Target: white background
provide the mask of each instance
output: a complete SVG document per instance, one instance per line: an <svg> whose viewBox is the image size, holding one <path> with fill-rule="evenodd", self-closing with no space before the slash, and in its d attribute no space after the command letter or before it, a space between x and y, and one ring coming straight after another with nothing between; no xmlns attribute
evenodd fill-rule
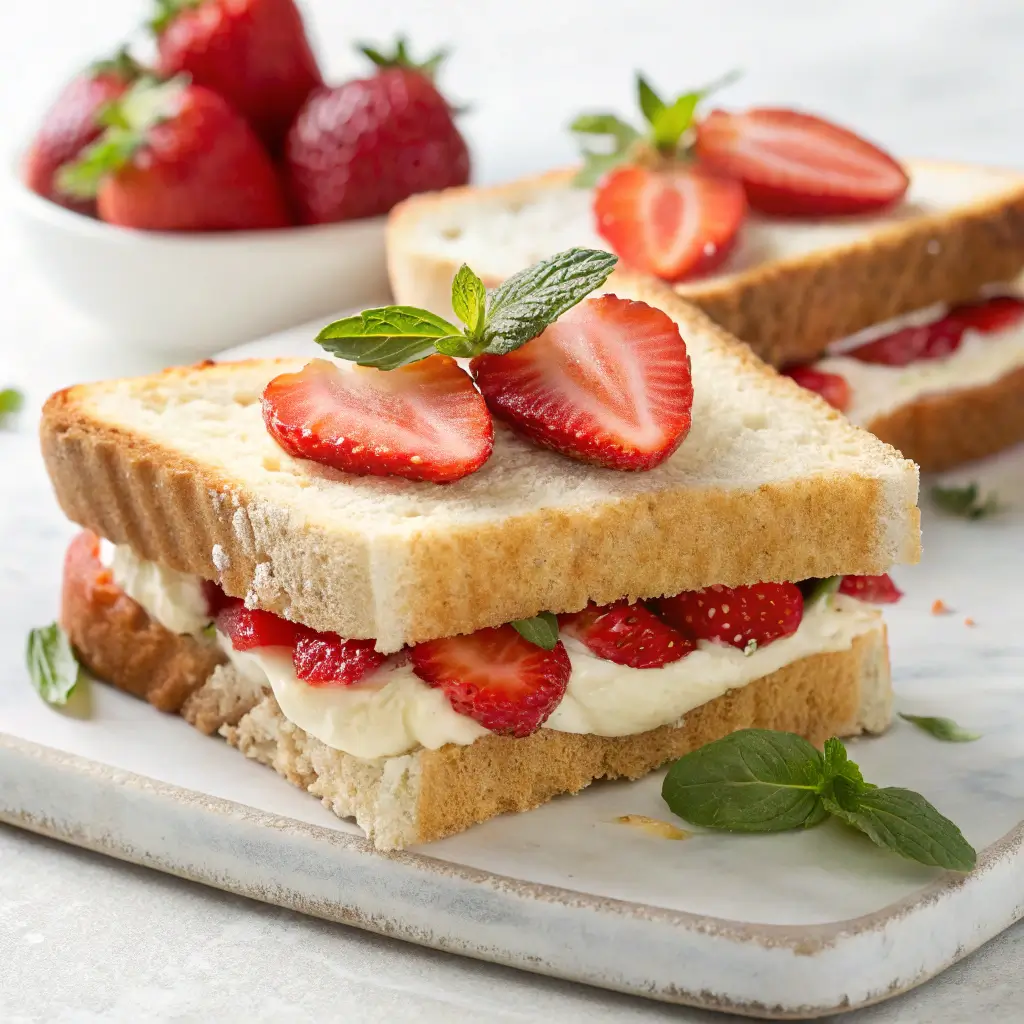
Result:
<svg viewBox="0 0 1024 1024"><path fill-rule="evenodd" d="M800 105L847 123L901 154L978 161L1024 167L1024 4L1017 0L863 0L856 2L733 0L479 0L475 3L401 0L310 0L306 5L326 72L335 79L362 66L349 50L355 38L381 42L404 30L419 53L449 42L455 51L442 80L452 97L475 107L464 123L474 149L476 178L493 181L572 160L573 146L563 126L578 111L607 108L633 114L632 70L641 66L665 92L701 84L736 66L746 73L722 103ZM0 829L0 1020L13 1021L346 1019L354 1021L717 1020L422 951L216 893ZM145 0L0 0L0 142L8 165L64 77L128 36L149 10ZM51 295L3 225L0 235L0 387L15 383L27 390L34 407L55 386L139 368L152 360L131 346L98 349L89 329ZM856 1017L857 1022L1018 1021L1024 997L1024 932L1019 927L921 991ZM19 600L10 576L0 580L0 615ZM17 472L0 436L0 501L4 474ZM23 566L18 586L58 568ZM5 555L16 551L17 535L0 538ZM34 411L28 410L19 429L31 431Z"/></svg>

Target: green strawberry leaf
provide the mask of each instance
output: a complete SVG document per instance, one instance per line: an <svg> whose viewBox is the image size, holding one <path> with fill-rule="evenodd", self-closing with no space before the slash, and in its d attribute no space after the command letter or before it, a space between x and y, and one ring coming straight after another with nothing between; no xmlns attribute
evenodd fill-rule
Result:
<svg viewBox="0 0 1024 1024"><path fill-rule="evenodd" d="M485 353L502 355L510 352L536 337L563 313L575 305L605 282L617 262L616 256L600 250L573 248L542 261L510 277L492 293L482 335Z"/></svg>
<svg viewBox="0 0 1024 1024"><path fill-rule="evenodd" d="M686 131L690 128L697 105L702 96L701 92L692 92L678 97L672 104L659 111L652 121L653 140L657 148L674 152Z"/></svg>
<svg viewBox="0 0 1024 1024"><path fill-rule="evenodd" d="M467 339L459 328L429 311L407 306L390 306L370 309L334 322L323 328L315 339L325 350L336 357L384 370L390 370L427 357L438 351L466 347Z"/></svg>
<svg viewBox="0 0 1024 1024"><path fill-rule="evenodd" d="M26 662L32 684L45 702L53 705L64 705L81 678L81 669L66 633L56 622L48 626L32 629L28 636L26 651Z"/></svg>
<svg viewBox="0 0 1024 1024"><path fill-rule="evenodd" d="M478 341L482 334L487 301L486 289L482 281L466 264L462 264L452 282L452 307L456 315L466 326L466 336L472 341Z"/></svg>
<svg viewBox="0 0 1024 1024"><path fill-rule="evenodd" d="M417 71L433 81L436 76L437 71L449 55L449 51L445 49L438 50L423 62L415 62L408 50L407 41L404 37L397 37L394 53L389 54L380 48L365 44L357 44L357 49L376 66L381 69L400 68Z"/></svg>
<svg viewBox="0 0 1024 1024"><path fill-rule="evenodd" d="M944 487L937 485L931 489L931 499L939 509L950 515L972 520L980 519L1002 511L1003 507L996 495L991 494L982 501L978 483L969 483L963 486Z"/></svg>
<svg viewBox="0 0 1024 1024"><path fill-rule="evenodd" d="M23 406L24 402L24 398L21 392L14 388L6 388L0 391L0 427L4 426L8 418L16 414Z"/></svg>
<svg viewBox="0 0 1024 1024"><path fill-rule="evenodd" d="M573 186L581 188L589 188L594 186L610 171L631 161L630 154L626 152L617 152L608 154L585 153L583 165L573 178Z"/></svg>
<svg viewBox="0 0 1024 1024"><path fill-rule="evenodd" d="M570 130L580 135L608 136L613 139L618 149L624 149L640 138L642 134L633 127L613 114L606 113L602 114L583 114L576 118L570 125Z"/></svg>
<svg viewBox="0 0 1024 1024"><path fill-rule="evenodd" d="M204 0L156 0L156 10L148 23L149 28L157 35L163 32L175 19L181 12L198 6Z"/></svg>
<svg viewBox="0 0 1024 1024"><path fill-rule="evenodd" d="M666 105L642 75L637 72L636 79L639 105L642 113L646 120L653 126L659 116L665 109Z"/></svg>
<svg viewBox="0 0 1024 1024"><path fill-rule="evenodd" d="M558 642L559 635L557 618L551 612L543 612L532 618L511 621L511 625L527 641L547 651L553 650Z"/></svg>
<svg viewBox="0 0 1024 1024"><path fill-rule="evenodd" d="M937 739L948 742L972 742L982 737L980 733L970 731L962 727L950 718L942 717L909 715L901 712L898 717L913 724Z"/></svg>

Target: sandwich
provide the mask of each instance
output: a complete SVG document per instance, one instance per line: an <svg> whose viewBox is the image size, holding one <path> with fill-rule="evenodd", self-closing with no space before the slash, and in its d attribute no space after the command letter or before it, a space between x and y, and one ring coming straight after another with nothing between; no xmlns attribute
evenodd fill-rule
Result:
<svg viewBox="0 0 1024 1024"><path fill-rule="evenodd" d="M596 152L588 140L583 166L488 188L467 187L412 198L393 210L388 225L389 272L396 301L446 313L451 279L460 263L468 260L491 288L549 250L570 245L604 245L637 270L660 279L776 367L806 367L860 332L894 333L999 294L1016 295L1015 281L1024 270L1024 174L976 166L915 160L902 163L852 132L811 115L771 108L672 120L671 111L694 110L703 94L691 93L664 104L641 78L641 103L650 123L641 131L610 114L584 115L573 126L584 140L608 137L613 150ZM846 365L849 414L924 467L943 468L1024 440L1024 350L1019 332L978 327L997 318L983 310L969 327L971 338L962 348L903 354L898 374ZM966 416L971 428L950 427Z"/></svg>
<svg viewBox="0 0 1024 1024"><path fill-rule="evenodd" d="M401 848L448 836L502 813L521 812L605 778L638 778L686 752L748 726L788 730L812 741L883 731L891 718L891 694L885 626L873 603L896 596L887 570L920 556L917 467L793 381L777 374L694 306L645 277L609 273L616 260L605 252L570 250L520 273L490 295L468 267L457 274L451 304L465 328L423 310L389 306L337 321L317 336L329 358L207 362L143 377L80 385L54 394L44 406L40 441L57 499L69 518L83 527L66 554L60 621L80 662L98 677L230 743L360 826L379 850Z"/></svg>

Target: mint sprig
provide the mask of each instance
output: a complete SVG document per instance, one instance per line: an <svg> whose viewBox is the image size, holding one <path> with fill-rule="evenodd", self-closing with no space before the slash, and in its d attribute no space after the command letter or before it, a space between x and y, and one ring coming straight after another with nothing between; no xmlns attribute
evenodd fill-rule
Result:
<svg viewBox="0 0 1024 1024"><path fill-rule="evenodd" d="M708 95L729 84L739 76L734 71L707 86L681 94L670 101L663 99L640 73L636 77L638 104L646 122L645 130L640 130L611 113L582 114L571 123L570 130L578 136L585 163L573 182L580 187L592 187L612 168L634 161L645 149L666 158L685 158L690 150L693 122L697 107Z"/></svg>
<svg viewBox="0 0 1024 1024"><path fill-rule="evenodd" d="M532 618L515 620L510 623L515 630L527 641L547 651L553 650L558 642L559 635L558 624L556 616L549 612L543 612Z"/></svg>
<svg viewBox="0 0 1024 1024"><path fill-rule="evenodd" d="M966 729L950 718L935 716L920 716L900 713L899 717L909 722L935 738L947 742L971 742L981 738L981 734Z"/></svg>
<svg viewBox="0 0 1024 1024"><path fill-rule="evenodd" d="M996 495L990 494L982 500L980 489L977 483L969 483L963 486L944 487L939 485L933 486L930 493L933 503L941 510L951 515L972 520L981 519L1001 511L1003 507Z"/></svg>
<svg viewBox="0 0 1024 1024"><path fill-rule="evenodd" d="M81 668L67 635L57 622L48 626L30 630L26 650L26 663L32 684L44 701L52 705L64 705L81 678Z"/></svg>
<svg viewBox="0 0 1024 1024"><path fill-rule="evenodd" d="M540 334L549 325L605 282L618 260L614 255L600 250L573 248L544 260L510 277L488 297L482 280L465 263L456 274L452 286L452 308L464 326L458 326L426 310L407 306L379 307L327 324L315 339L330 355L387 371L438 353L467 359L480 354L507 354Z"/></svg>
<svg viewBox="0 0 1024 1024"><path fill-rule="evenodd" d="M20 391L14 388L5 388L0 391L0 427L5 426L7 418L16 414L22 407L24 403L24 396Z"/></svg>
<svg viewBox="0 0 1024 1024"><path fill-rule="evenodd" d="M859 767L849 757L844 745L837 737L827 740L822 754L796 734L746 728L704 746L674 762L664 781L662 795L671 810L681 818L699 826L742 832L771 832L812 827L831 815L867 834L876 844L920 863L960 871L972 870L977 855L955 824L938 812L922 795L900 788L880 788L865 781Z"/></svg>

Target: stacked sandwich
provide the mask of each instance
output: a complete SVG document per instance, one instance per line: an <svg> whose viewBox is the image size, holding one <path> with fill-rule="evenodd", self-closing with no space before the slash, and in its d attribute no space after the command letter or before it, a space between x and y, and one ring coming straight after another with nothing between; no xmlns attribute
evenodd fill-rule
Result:
<svg viewBox="0 0 1024 1024"><path fill-rule="evenodd" d="M43 411L42 446L58 499L67 515L85 528L67 552L61 620L79 657L94 674L227 741L357 822L379 848L397 848L446 836L501 813L524 811L602 778L636 778L701 745L747 726L793 731L813 741L885 729L891 696L885 628L871 603L893 595L885 570L919 556L916 467L792 381L777 375L696 308L645 277L608 275L615 260L604 252L571 250L514 276L490 296L468 267L458 273L450 300L464 327L422 310L382 308L332 324L317 339L333 358L210 362L144 377L73 387L52 396Z"/></svg>

